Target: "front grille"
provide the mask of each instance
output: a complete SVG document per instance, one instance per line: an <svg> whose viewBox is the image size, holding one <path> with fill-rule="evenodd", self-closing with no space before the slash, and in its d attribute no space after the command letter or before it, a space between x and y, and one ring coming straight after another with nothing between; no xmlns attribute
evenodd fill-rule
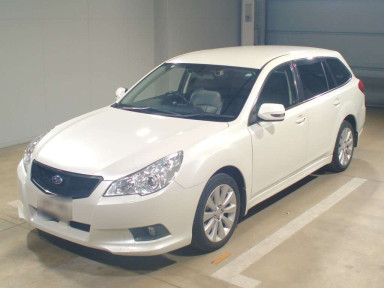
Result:
<svg viewBox="0 0 384 288"><path fill-rule="evenodd" d="M68 198L77 199L89 197L97 186L103 179L101 176L92 176L74 173L53 168L33 160L31 174L31 181L43 192L47 194L53 194Z"/></svg>

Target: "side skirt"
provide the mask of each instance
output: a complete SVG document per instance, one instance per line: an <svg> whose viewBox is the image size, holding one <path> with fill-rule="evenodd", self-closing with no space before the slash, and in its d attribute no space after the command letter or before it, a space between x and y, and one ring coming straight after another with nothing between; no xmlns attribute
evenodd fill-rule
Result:
<svg viewBox="0 0 384 288"><path fill-rule="evenodd" d="M304 178L315 171L332 162L332 155L322 158L312 163L300 170L278 182L268 187L256 195L248 201L245 214L247 214L248 210L257 204L269 198L274 195L293 184Z"/></svg>

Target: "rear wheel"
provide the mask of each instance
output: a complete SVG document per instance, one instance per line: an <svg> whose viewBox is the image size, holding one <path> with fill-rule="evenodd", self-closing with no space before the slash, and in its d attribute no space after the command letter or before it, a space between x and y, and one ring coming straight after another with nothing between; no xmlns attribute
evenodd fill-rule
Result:
<svg viewBox="0 0 384 288"><path fill-rule="evenodd" d="M215 250L223 246L230 238L237 224L240 210L240 199L238 186L233 178L226 174L222 173L213 176L208 182L200 198L196 213L193 226L192 245L200 250L209 251Z"/></svg>
<svg viewBox="0 0 384 288"><path fill-rule="evenodd" d="M348 167L351 162L354 150L354 145L355 141L354 137L355 133L353 128L351 124L347 121L343 121L338 134L334 149L332 162L330 165L330 169L336 172L341 172L348 168Z"/></svg>

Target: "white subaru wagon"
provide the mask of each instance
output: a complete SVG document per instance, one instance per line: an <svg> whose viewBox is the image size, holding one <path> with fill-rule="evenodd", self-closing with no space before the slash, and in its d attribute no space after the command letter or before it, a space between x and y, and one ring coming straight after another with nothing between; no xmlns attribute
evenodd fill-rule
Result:
<svg viewBox="0 0 384 288"><path fill-rule="evenodd" d="M117 99L114 104L65 122L30 143L17 169L22 203L18 215L40 230L79 244L124 255L154 255L164 253L190 244L205 251L212 251L224 245L234 232L239 216L246 215L250 208L325 165L337 172L345 170L349 165L364 125L366 112L363 82L355 77L347 63L338 52L314 48L278 46L254 46L216 49L194 52L168 60L149 73L130 89L120 88L116 91Z"/></svg>

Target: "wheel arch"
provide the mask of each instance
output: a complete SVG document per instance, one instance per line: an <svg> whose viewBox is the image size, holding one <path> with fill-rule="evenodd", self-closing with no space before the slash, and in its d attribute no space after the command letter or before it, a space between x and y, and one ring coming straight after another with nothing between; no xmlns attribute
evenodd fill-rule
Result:
<svg viewBox="0 0 384 288"><path fill-rule="evenodd" d="M350 114L344 118L344 122L345 121L349 122L352 126L354 130L354 146L356 147L358 143L358 139L357 124L355 116L351 114Z"/></svg>
<svg viewBox="0 0 384 288"><path fill-rule="evenodd" d="M246 212L247 200L246 185L244 177L240 170L237 167L229 165L221 168L215 172L212 176L222 173L226 174L230 176L235 180L237 185L238 185L240 196L240 216L244 216Z"/></svg>

